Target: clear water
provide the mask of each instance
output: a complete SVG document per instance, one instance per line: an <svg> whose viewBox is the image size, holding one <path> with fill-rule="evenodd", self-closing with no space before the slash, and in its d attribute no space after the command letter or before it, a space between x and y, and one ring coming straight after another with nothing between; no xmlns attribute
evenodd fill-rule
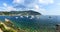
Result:
<svg viewBox="0 0 60 32"><path fill-rule="evenodd" d="M60 16L55 16L43 15L39 15L37 16L22 16L24 17L18 16L0 16L0 21L4 21L5 19L6 18L10 20L17 26L22 28L23 29L29 28L32 29L32 28L38 30L36 29L40 29L47 32L49 31L50 32L55 32L56 30L55 31L56 27L56 24L60 24Z"/></svg>

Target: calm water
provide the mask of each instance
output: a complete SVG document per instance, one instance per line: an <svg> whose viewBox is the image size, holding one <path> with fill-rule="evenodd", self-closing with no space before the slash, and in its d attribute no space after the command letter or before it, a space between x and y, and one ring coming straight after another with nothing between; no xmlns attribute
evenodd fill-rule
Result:
<svg viewBox="0 0 60 32"><path fill-rule="evenodd" d="M28 28L41 29L46 29L43 27L48 27L50 29L55 29L56 27L55 26L56 24L60 24L60 16L52 16L44 15L40 15L38 16L0 16L0 21L4 21L5 19L6 18L10 20L17 26L23 28Z"/></svg>

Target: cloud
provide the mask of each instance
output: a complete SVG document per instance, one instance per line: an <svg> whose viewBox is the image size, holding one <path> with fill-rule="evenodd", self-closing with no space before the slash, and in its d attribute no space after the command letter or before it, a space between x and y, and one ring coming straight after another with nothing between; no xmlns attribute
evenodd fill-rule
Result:
<svg viewBox="0 0 60 32"><path fill-rule="evenodd" d="M8 5L6 3L2 3L4 4L2 5L6 7Z"/></svg>
<svg viewBox="0 0 60 32"><path fill-rule="evenodd" d="M33 9L38 10L41 8L39 4L44 4L45 5L54 3L54 1L52 0L13 0L13 4L15 4L15 6L14 7L18 9L22 9L20 10L24 9L23 10L28 9L32 9L35 10ZM16 6L16 4L17 4L17 5Z"/></svg>
<svg viewBox="0 0 60 32"><path fill-rule="evenodd" d="M4 7L0 7L0 8L3 8L3 9L0 9L0 10L3 10L3 11L11 11L14 10L14 11L20 11L20 10L33 10L39 12L45 15L47 14L48 15L48 14L51 14L51 11L46 11L46 9L45 8L42 8L43 6L40 5L49 5L49 4L53 4L54 3L54 0L14 0L12 1L12 4L15 4L11 6L6 3L3 3L3 5ZM47 13L49 13L47 14Z"/></svg>
<svg viewBox="0 0 60 32"><path fill-rule="evenodd" d="M10 6L6 3L3 3L3 7L0 7L0 11L12 11L13 9L13 11L17 9L12 6Z"/></svg>
<svg viewBox="0 0 60 32"><path fill-rule="evenodd" d="M16 8L25 10L26 9L39 9L39 5L38 5L36 0L14 0L13 3L14 4L16 5L14 7ZM18 5L15 4L16 2L17 4Z"/></svg>
<svg viewBox="0 0 60 32"><path fill-rule="evenodd" d="M36 9L34 10L39 10L41 8L37 5L36 4L34 8Z"/></svg>
<svg viewBox="0 0 60 32"><path fill-rule="evenodd" d="M47 5L55 3L54 2L54 0L14 0L13 3L14 4L15 4L14 8L16 8L18 10L33 10L39 12L43 14L47 14L48 10L47 12L45 8L41 8L41 5L38 4ZM17 4L17 5L16 6L16 4Z"/></svg>
<svg viewBox="0 0 60 32"><path fill-rule="evenodd" d="M13 3L20 4L24 2L24 0L13 0Z"/></svg>
<svg viewBox="0 0 60 32"><path fill-rule="evenodd" d="M54 0L39 0L39 3L42 4L53 4L54 2Z"/></svg>
<svg viewBox="0 0 60 32"><path fill-rule="evenodd" d="M13 0L13 3L22 4L31 4L32 3L37 4L37 3L41 4L45 4L45 5L49 4L53 4L54 2L54 0Z"/></svg>
<svg viewBox="0 0 60 32"><path fill-rule="evenodd" d="M13 11L17 9L11 6L9 6L5 8L9 11L12 11L13 9Z"/></svg>

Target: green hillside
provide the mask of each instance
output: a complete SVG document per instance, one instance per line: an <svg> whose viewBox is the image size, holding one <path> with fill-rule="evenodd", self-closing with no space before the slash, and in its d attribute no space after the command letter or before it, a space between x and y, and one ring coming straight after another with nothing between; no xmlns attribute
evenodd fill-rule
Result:
<svg viewBox="0 0 60 32"><path fill-rule="evenodd" d="M11 16L20 15L41 15L41 14L32 10L27 10L29 11L16 11L4 12L0 12L0 15L13 15Z"/></svg>

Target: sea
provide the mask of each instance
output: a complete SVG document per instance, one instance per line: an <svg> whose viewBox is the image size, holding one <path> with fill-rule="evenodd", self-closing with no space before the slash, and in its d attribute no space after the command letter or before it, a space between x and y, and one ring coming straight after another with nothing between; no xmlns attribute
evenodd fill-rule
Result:
<svg viewBox="0 0 60 32"><path fill-rule="evenodd" d="M48 29L45 31L50 30L52 31L50 32L55 32L56 30L56 25L59 24L60 24L60 16L54 15L31 15L27 16L0 16L0 21L3 21L4 23L5 19L9 19L12 23L13 22L14 25L21 28L21 29L25 29L28 28L32 29L32 28L37 30L38 29L43 29L41 30Z"/></svg>

